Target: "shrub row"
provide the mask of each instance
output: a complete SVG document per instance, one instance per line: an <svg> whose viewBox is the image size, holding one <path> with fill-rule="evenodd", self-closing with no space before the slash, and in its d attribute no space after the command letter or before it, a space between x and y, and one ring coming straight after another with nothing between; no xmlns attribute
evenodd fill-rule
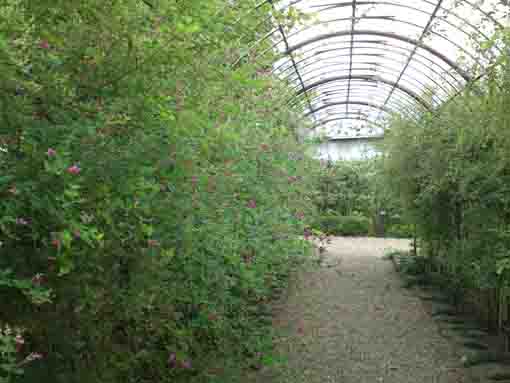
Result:
<svg viewBox="0 0 510 383"><path fill-rule="evenodd" d="M385 175L382 168L382 162L377 158L361 161L340 161L333 163L324 163L318 174L319 187L314 199L316 205L322 213L322 218L314 224L319 230L335 235L375 235L376 218L381 211L385 211L384 224L384 229L386 237L393 237L412 238L414 231L412 226L408 221L399 197L396 197L384 180Z"/></svg>
<svg viewBox="0 0 510 383"><path fill-rule="evenodd" d="M306 150L296 142L288 111L274 108L285 90L265 75L273 59L269 56L256 67L249 57L232 66L252 42L268 32L255 26L272 10L270 3L255 10L256 0L245 0L229 4L221 0L201 1L6 0L0 6L0 270L0 383L12 383L25 369L24 382L184 382L235 381L234 372L248 365L259 366L270 361L270 337L260 310L284 281L290 267L307 253L308 245L302 236L307 222L313 219L315 209L311 202L315 162L299 154Z"/></svg>
<svg viewBox="0 0 510 383"><path fill-rule="evenodd" d="M392 122L385 140L385 168L387 183L402 200L421 241L422 253L458 288L475 288L479 289L500 288L508 284L510 276L510 237L508 233L510 222L510 139L510 71L507 55L502 55L499 64L491 75L476 88L461 95L435 113L423 112L418 121L395 116ZM502 34L502 39L509 39Z"/></svg>
<svg viewBox="0 0 510 383"><path fill-rule="evenodd" d="M361 216L348 216L330 215L320 216L319 222L315 225L319 230L329 235L340 236L367 236L371 231L371 224L368 218Z"/></svg>

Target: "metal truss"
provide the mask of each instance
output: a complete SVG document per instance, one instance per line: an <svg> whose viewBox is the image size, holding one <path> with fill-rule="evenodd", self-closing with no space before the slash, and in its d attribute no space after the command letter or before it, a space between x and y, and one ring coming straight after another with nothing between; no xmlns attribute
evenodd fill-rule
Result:
<svg viewBox="0 0 510 383"><path fill-rule="evenodd" d="M503 28L494 11L473 0L399 0L377 1L353 0L349 1L319 0L265 0L255 7L258 17L268 4L274 12L285 11L293 7L316 15L317 19L311 24L292 27L281 26L271 15L263 15L259 25L274 25L273 29L252 44L249 54L252 59L279 52L280 57L271 70L274 74L289 84L293 94L285 102L305 118L311 118L314 128L326 126L342 120L363 121L372 126L382 127L384 119L396 113L405 113L417 118L423 112L436 112L490 72L499 55L505 54L497 45L490 49L480 49L491 40L493 32Z"/></svg>

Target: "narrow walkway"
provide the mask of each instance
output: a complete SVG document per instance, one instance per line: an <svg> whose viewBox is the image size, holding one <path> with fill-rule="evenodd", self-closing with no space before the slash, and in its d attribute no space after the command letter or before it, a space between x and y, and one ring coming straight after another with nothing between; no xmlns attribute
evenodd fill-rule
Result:
<svg viewBox="0 0 510 383"><path fill-rule="evenodd" d="M455 383L468 381L461 366L460 355L456 353L453 346L439 334L437 324L425 310L421 300L411 292L402 288L402 282L394 270L391 262L381 259L387 249L409 249L409 241L359 238L335 238L328 247L321 267L310 267L298 276L288 295L276 309L275 326L281 335L278 346L284 368L268 369L259 373L256 381L274 383L380 383Z"/></svg>

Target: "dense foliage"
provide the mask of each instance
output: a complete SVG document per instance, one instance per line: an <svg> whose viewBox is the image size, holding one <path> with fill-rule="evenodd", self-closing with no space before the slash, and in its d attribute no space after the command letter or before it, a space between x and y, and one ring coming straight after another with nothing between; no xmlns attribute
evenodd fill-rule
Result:
<svg viewBox="0 0 510 383"><path fill-rule="evenodd" d="M388 184L400 197L417 229L422 248L422 255L427 256L435 269L445 275L453 289L485 289L502 288L508 285L510 274L510 157L510 68L507 56L502 55L496 69L476 88L464 93L435 113L424 113L418 120L394 117L387 139L385 166Z"/></svg>
<svg viewBox="0 0 510 383"><path fill-rule="evenodd" d="M322 232L335 236L366 236L372 232L370 219L363 216L344 216L333 214L329 214L320 217L320 223L319 227Z"/></svg>
<svg viewBox="0 0 510 383"><path fill-rule="evenodd" d="M378 220L384 220L381 224L384 228L385 236L402 237L412 237L413 233L412 227L407 223L402 205L388 187L384 179L385 175L382 171L382 162L376 157L372 159L360 161L343 161L324 163L318 172L319 187L315 194L314 200L321 214L315 224L317 228L326 233L333 235L355 236L376 234L376 227L379 223Z"/></svg>
<svg viewBox="0 0 510 383"><path fill-rule="evenodd" d="M248 44L266 33L259 21L272 10L269 6L253 11L256 1L246 0L229 4L221 0L201 1L6 0L0 4L0 292L0 382L123 382L234 381L230 374L239 367L269 363L268 336L257 313L296 260L307 252L308 244L302 238L307 221L313 219L315 208L309 195L313 190L314 162L299 154L305 151L296 141L287 110L273 110L282 89L265 74L270 62L253 65L248 55L236 68L230 64L247 51ZM294 22L295 15L276 15Z"/></svg>

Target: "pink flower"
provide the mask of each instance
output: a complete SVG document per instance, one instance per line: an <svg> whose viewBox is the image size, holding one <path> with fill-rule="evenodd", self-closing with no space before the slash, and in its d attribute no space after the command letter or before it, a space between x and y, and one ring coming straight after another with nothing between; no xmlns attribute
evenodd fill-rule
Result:
<svg viewBox="0 0 510 383"><path fill-rule="evenodd" d="M306 215L302 212L298 212L297 214L296 212L296 218L299 220L303 220L305 216Z"/></svg>
<svg viewBox="0 0 510 383"><path fill-rule="evenodd" d="M16 220L16 224L19 225L25 226L29 224L29 222L23 218L17 218Z"/></svg>
<svg viewBox="0 0 510 383"><path fill-rule="evenodd" d="M311 237L312 233L311 233L310 229L306 228L305 230L304 228L304 239L307 240Z"/></svg>
<svg viewBox="0 0 510 383"><path fill-rule="evenodd" d="M257 207L256 201L252 199L253 200L248 201L247 206L248 208L253 209Z"/></svg>
<svg viewBox="0 0 510 383"><path fill-rule="evenodd" d="M153 239L151 239L147 241L148 246L151 247L158 247L160 245L158 241Z"/></svg>
<svg viewBox="0 0 510 383"><path fill-rule="evenodd" d="M176 358L176 353L171 353L169 356L167 363L168 363L169 367L174 368L176 366L176 362L177 356Z"/></svg>
<svg viewBox="0 0 510 383"><path fill-rule="evenodd" d="M32 352L25 358L24 363L29 363L43 358L43 356L41 353L33 352Z"/></svg>
<svg viewBox="0 0 510 383"><path fill-rule="evenodd" d="M188 370L192 368L192 364L191 361L187 360L181 362L181 367L184 369L188 369Z"/></svg>
<svg viewBox="0 0 510 383"><path fill-rule="evenodd" d="M38 286L42 285L45 281L46 280L43 274L39 273L32 278L32 283L37 286Z"/></svg>
<svg viewBox="0 0 510 383"><path fill-rule="evenodd" d="M39 48L45 49L49 49L50 47L49 43L45 40L42 40L39 45L41 47Z"/></svg>
<svg viewBox="0 0 510 383"><path fill-rule="evenodd" d="M194 186L195 185L197 184L199 180L197 176L192 176L191 178L191 182Z"/></svg>
<svg viewBox="0 0 510 383"><path fill-rule="evenodd" d="M74 230L73 234L75 237L76 238L81 238L81 234L79 230Z"/></svg>
<svg viewBox="0 0 510 383"><path fill-rule="evenodd" d="M16 351L19 352L20 352L25 342L25 341L21 334L19 334L15 337Z"/></svg>
<svg viewBox="0 0 510 383"><path fill-rule="evenodd" d="M68 173L76 175L80 173L81 172L81 168L77 165L70 166L67 170Z"/></svg>
<svg viewBox="0 0 510 383"><path fill-rule="evenodd" d="M56 155L57 154L56 150L55 150L52 148L48 148L47 152L46 153L48 157L52 157Z"/></svg>

